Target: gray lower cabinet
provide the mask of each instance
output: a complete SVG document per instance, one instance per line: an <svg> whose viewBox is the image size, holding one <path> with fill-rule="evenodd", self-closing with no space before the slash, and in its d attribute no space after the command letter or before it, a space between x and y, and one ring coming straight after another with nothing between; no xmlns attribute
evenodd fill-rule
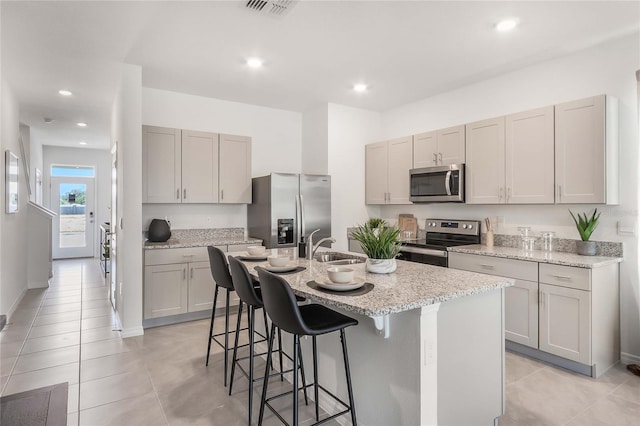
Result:
<svg viewBox="0 0 640 426"><path fill-rule="evenodd" d="M161 249L145 250L144 287L144 320L194 312L205 311L212 311L215 283L211 275L207 247L191 247L189 248ZM248 244L216 246L226 252L245 251ZM218 299L217 308L222 308L225 304L225 291L220 291ZM235 293L231 293L230 304L234 305L238 304L238 299Z"/></svg>
<svg viewBox="0 0 640 426"><path fill-rule="evenodd" d="M590 268L584 268L510 259L463 253L449 253L449 267L511 278L515 279L515 285L505 290L505 339L533 350L519 350L534 357L538 353L549 354L575 363L558 362L558 358L540 356L541 359L597 377L619 360L619 267L617 263Z"/></svg>

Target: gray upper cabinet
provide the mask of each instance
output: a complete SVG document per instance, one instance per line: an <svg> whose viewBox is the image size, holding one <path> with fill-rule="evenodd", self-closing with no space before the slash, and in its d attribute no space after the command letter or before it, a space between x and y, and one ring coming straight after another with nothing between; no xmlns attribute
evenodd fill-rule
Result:
<svg viewBox="0 0 640 426"><path fill-rule="evenodd" d="M617 99L601 95L556 105L555 110L555 155L556 203L566 204L585 203L594 203L619 204L619 171Z"/></svg>
<svg viewBox="0 0 640 426"><path fill-rule="evenodd" d="M446 165L455 164L460 164L465 162L465 126L462 125L419 134L413 136L413 167L417 168Z"/></svg>
<svg viewBox="0 0 640 426"><path fill-rule="evenodd" d="M409 136L366 145L365 150L365 182L366 204L412 204L409 200L409 173L413 163L413 138Z"/></svg>
<svg viewBox="0 0 640 426"><path fill-rule="evenodd" d="M218 203L218 134L214 133L200 132L186 130L182 130L182 203Z"/></svg>
<svg viewBox="0 0 640 426"><path fill-rule="evenodd" d="M470 204L502 204L506 203L505 178L505 117L500 117L468 124L466 128L466 154L467 158L466 169L466 202Z"/></svg>
<svg viewBox="0 0 640 426"><path fill-rule="evenodd" d="M142 163L143 185L142 191L143 197L142 203L180 203L182 186L181 177L181 131L176 129L148 126L143 126L142 133Z"/></svg>
<svg viewBox="0 0 640 426"><path fill-rule="evenodd" d="M244 203L249 204L252 202L251 181L252 175L251 166L252 162L251 149L251 137L220 134L220 170L219 203Z"/></svg>

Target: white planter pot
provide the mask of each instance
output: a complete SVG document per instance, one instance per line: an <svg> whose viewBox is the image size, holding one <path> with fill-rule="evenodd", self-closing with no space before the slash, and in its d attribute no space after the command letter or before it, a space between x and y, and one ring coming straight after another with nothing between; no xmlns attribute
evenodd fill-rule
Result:
<svg viewBox="0 0 640 426"><path fill-rule="evenodd" d="M395 258L393 259L367 259L366 264L366 268L368 272L376 273L381 274L386 274L391 273L395 271L397 267L397 263Z"/></svg>

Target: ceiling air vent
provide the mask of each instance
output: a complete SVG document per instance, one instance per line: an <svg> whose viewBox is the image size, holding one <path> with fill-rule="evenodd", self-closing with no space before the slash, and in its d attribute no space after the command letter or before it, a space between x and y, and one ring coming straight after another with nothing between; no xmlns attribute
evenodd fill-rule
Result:
<svg viewBox="0 0 640 426"><path fill-rule="evenodd" d="M283 16L296 4L298 0L247 0L245 4L246 8L269 15L274 16Z"/></svg>

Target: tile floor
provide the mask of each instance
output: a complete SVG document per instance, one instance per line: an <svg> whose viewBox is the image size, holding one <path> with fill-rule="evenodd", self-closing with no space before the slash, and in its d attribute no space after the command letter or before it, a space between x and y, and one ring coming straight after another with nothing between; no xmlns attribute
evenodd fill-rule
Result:
<svg viewBox="0 0 640 426"><path fill-rule="evenodd" d="M107 291L98 262L93 259L54 261L54 277L48 290L29 290L0 336L0 391L4 395L62 382L69 382L68 425L184 425L246 425L247 387L246 379L237 379L232 397L222 383L223 358L220 347L213 346L209 368L204 367L209 320L204 320L145 330L145 336L121 339L107 297ZM501 425L640 425L640 377L633 376L621 366L616 366L597 380L568 372L512 353L506 353L507 410L500 420ZM313 422L312 407L300 406L301 425ZM267 425L281 424L268 411L264 418ZM260 391L254 393L255 424ZM284 397L279 403L284 408L291 403ZM284 386L274 379L271 389Z"/></svg>

